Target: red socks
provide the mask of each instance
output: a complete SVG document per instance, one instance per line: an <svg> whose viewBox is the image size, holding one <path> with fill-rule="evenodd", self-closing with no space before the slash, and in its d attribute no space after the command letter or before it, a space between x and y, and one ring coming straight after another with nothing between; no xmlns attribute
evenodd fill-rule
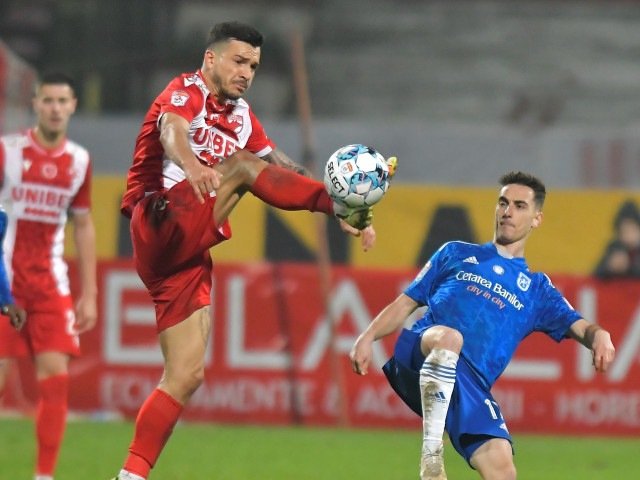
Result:
<svg viewBox="0 0 640 480"><path fill-rule="evenodd" d="M39 381L40 395L36 417L36 435L38 444L36 470L37 474L53 476L66 424L68 387L68 374L62 374L49 377Z"/></svg>
<svg viewBox="0 0 640 480"><path fill-rule="evenodd" d="M183 406L164 391L156 388L143 404L139 412L136 422L134 438L129 449L129 454L124 465L123 469L131 473L147 478L151 469L155 464L159 456L182 412Z"/></svg>
<svg viewBox="0 0 640 480"><path fill-rule="evenodd" d="M333 216L333 202L325 190L324 184L270 163L257 177L251 190L254 195L270 205L283 210L308 210L312 212L320 212Z"/></svg>

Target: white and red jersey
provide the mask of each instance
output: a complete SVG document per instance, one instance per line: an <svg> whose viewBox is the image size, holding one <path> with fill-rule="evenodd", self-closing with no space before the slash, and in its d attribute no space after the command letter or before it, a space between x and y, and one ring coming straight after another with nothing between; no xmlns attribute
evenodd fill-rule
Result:
<svg viewBox="0 0 640 480"><path fill-rule="evenodd" d="M170 112L178 114L189 122L189 139L192 151L203 163L212 166L220 162L237 150L245 149L259 156L267 155L275 146L267 137L262 126L252 112L247 102L241 99L218 105L208 89L202 77L202 73L198 71L175 78L155 100L145 118L136 142L133 164L129 171L127 183L127 189L122 202L122 213L130 218L136 203L147 194L164 188L169 189L177 183L185 179L184 172L172 161L166 157L160 138L159 122L163 114Z"/></svg>
<svg viewBox="0 0 640 480"><path fill-rule="evenodd" d="M69 295L69 283L67 275L67 266L63 259L65 228L68 210L77 213L88 212L90 208L91 168L90 155L85 148L67 139L58 149L50 150L38 144L31 129L20 133L0 137L0 202L7 212L8 222L4 244L5 262L14 295L29 295L35 288L40 295L47 294Z"/></svg>

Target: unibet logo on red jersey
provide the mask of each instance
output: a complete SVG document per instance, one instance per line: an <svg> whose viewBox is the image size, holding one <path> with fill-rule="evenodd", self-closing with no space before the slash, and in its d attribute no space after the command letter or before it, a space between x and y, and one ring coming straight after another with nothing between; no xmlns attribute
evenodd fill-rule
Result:
<svg viewBox="0 0 640 480"><path fill-rule="evenodd" d="M39 221L58 223L60 209L66 209L69 207L71 198L67 189L62 189L50 186L24 183L20 185L16 185L11 188L11 197L15 205L22 205L22 215L19 215L19 208L16 209L20 218Z"/></svg>
<svg viewBox="0 0 640 480"><path fill-rule="evenodd" d="M238 146L234 141L222 134L214 128L201 127L197 129L192 138L194 150L201 159L211 164L217 163L219 158L226 158L237 150Z"/></svg>

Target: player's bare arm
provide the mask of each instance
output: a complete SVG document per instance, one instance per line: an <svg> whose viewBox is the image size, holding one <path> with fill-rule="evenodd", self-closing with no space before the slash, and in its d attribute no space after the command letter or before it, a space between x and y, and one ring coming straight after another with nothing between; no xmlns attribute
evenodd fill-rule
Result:
<svg viewBox="0 0 640 480"><path fill-rule="evenodd" d="M95 229L90 212L82 212L73 214L74 234L74 239L76 246L78 262L81 280L81 293L79 298L76 303L76 326L78 333L82 333L93 328L97 321L97 287L95 237Z"/></svg>
<svg viewBox="0 0 640 480"><path fill-rule="evenodd" d="M309 170L303 166L295 162L283 152L280 149L276 148L266 155L261 158L268 162L310 178L313 178L313 176Z"/></svg>
<svg viewBox="0 0 640 480"><path fill-rule="evenodd" d="M376 317L368 327L358 338L350 354L353 371L358 374L362 375L366 375L373 358L373 342L390 334L399 329L404 323L409 315L411 315L419 306L415 300L403 293L402 293L390 304L383 309Z"/></svg>
<svg viewBox="0 0 640 480"><path fill-rule="evenodd" d="M309 170L295 162L283 152L279 149L275 148L269 153L262 157L265 161L274 164L310 178L314 178ZM367 251L375 245L376 235L374 228L371 225L363 230L359 230L349 225L341 219L338 219L341 228L344 232L357 237L362 236L362 246L364 251Z"/></svg>
<svg viewBox="0 0 640 480"><path fill-rule="evenodd" d="M591 350L593 358L594 368L602 373L606 372L613 361L615 356L615 348L611 340L610 334L600 326L591 323L583 319L580 319L573 323L569 330L568 335Z"/></svg>
<svg viewBox="0 0 640 480"><path fill-rule="evenodd" d="M189 142L188 134L189 130L189 123L179 115L169 112L162 116L160 123L160 140L164 148L166 155L182 169L185 173L186 179L193 188L194 192L200 203L204 203L204 196L218 188L220 183L220 175L217 171L202 164L192 151Z"/></svg>

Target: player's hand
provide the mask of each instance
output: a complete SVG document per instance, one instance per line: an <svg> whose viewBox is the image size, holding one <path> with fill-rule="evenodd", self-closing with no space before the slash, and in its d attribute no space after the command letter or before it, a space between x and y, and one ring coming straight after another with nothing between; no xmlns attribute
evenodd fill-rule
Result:
<svg viewBox="0 0 640 480"><path fill-rule="evenodd" d="M83 294L77 302L75 310L76 316L76 328L78 335L94 328L97 322L97 303L95 294Z"/></svg>
<svg viewBox="0 0 640 480"><path fill-rule="evenodd" d="M386 163L389 169L389 181L393 178L396 173L397 169L397 158L394 156L386 159Z"/></svg>
<svg viewBox="0 0 640 480"><path fill-rule="evenodd" d="M611 340L610 335L605 329L600 329L595 332L592 346L593 364L596 371L602 373L606 373L615 356L615 349Z"/></svg>
<svg viewBox="0 0 640 480"><path fill-rule="evenodd" d="M365 252L372 248L375 244L376 238L376 234L375 229L371 225L367 227L362 230L359 230L346 223L344 220L338 218L341 229L345 232L356 237L361 237L362 241L362 247Z"/></svg>
<svg viewBox="0 0 640 480"><path fill-rule="evenodd" d="M373 356L373 342L365 336L361 335L357 340L350 353L350 359L354 373L361 375L366 375L368 372L368 368L372 362Z"/></svg>
<svg viewBox="0 0 640 480"><path fill-rule="evenodd" d="M192 187L196 196L201 204L204 203L204 197L209 195L213 191L219 188L222 175L221 173L210 167L203 165L199 160L188 166L184 166L185 175L187 180Z"/></svg>
<svg viewBox="0 0 640 480"><path fill-rule="evenodd" d="M26 312L20 307L14 303L9 304L5 305L1 308L1 313L9 318L11 324L16 330L20 330L26 322Z"/></svg>

